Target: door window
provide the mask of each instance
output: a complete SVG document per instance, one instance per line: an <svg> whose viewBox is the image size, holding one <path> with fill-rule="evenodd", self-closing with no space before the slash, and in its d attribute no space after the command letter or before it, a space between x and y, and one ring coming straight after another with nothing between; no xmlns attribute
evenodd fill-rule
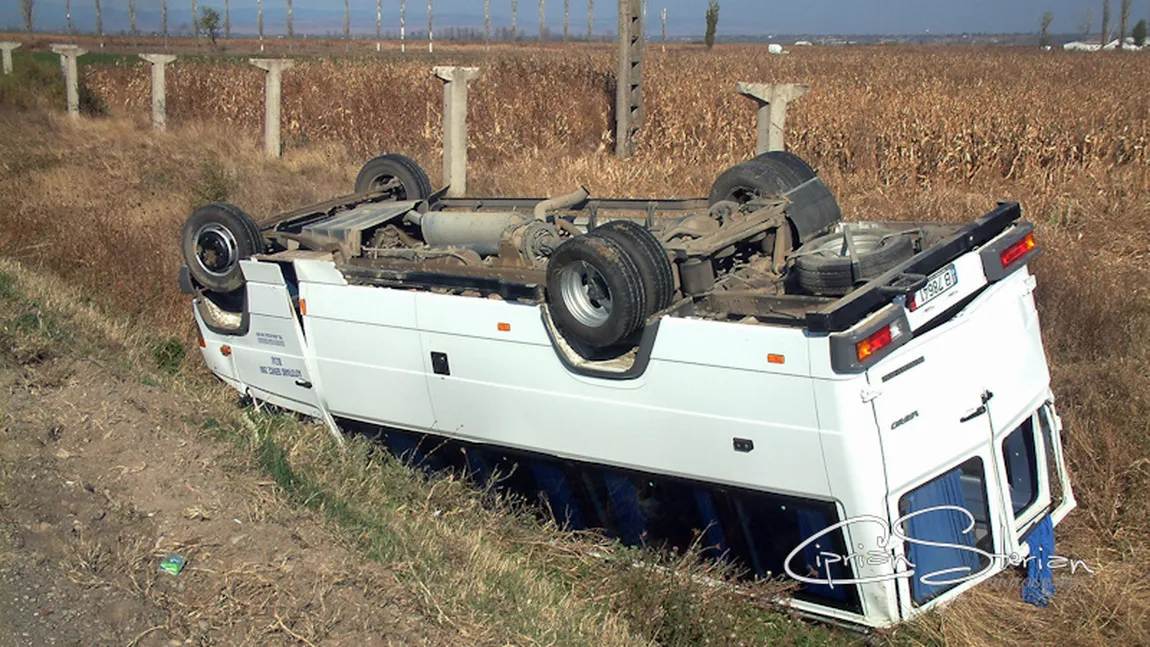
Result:
<svg viewBox="0 0 1150 647"><path fill-rule="evenodd" d="M1004 439L1002 449L1012 509L1016 519L1037 500L1039 492L1037 458L1032 417L1027 419Z"/></svg>

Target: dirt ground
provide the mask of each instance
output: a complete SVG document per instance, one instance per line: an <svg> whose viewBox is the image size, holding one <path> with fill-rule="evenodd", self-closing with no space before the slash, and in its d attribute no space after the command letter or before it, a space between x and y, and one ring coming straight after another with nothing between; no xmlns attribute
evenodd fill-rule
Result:
<svg viewBox="0 0 1150 647"><path fill-rule="evenodd" d="M201 415L192 397L144 385L92 359L58 358L28 363L0 362L0 647L31 645L404 645L457 644L405 603L404 587L385 566L361 560L318 517L281 502L273 483L261 480L233 454L230 446L200 429ZM187 559L183 571L175 576L159 571L160 561L173 553Z"/></svg>

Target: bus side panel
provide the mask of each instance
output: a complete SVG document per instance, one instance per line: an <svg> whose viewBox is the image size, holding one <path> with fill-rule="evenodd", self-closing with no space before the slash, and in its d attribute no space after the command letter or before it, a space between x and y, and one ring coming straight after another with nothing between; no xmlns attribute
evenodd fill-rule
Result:
<svg viewBox="0 0 1150 647"><path fill-rule="evenodd" d="M663 319L647 370L635 380L607 380L576 375L563 366L547 339L538 309L505 302L419 293L416 297L437 430L447 435L517 447L534 448L558 455L730 483L740 483L815 496L829 495L819 442L811 379L782 374L676 361L667 340L690 340L694 357L759 356L765 368L767 351L747 341L734 324ZM448 374L435 374L432 353L442 354ZM751 451L737 451L735 439L753 442ZM682 324L694 328L685 338L674 329ZM509 335L501 338L497 323L509 324ZM714 328L703 334L700 322ZM741 354L726 346L741 345Z"/></svg>
<svg viewBox="0 0 1150 647"><path fill-rule="evenodd" d="M882 449L871 406L859 396L868 386L866 376L858 375L844 381L814 380L814 387L819 416L823 453L832 494L842 505L847 519L856 519L866 515L877 517L882 522L857 520L844 527L850 552L876 551L889 554L883 547L888 534L886 498L887 484ZM899 621L898 601L894 582L860 583L859 590L867 622L882 626ZM893 563L873 563L864 559L852 560L856 578L871 578L889 576L894 570Z"/></svg>
<svg viewBox="0 0 1150 647"><path fill-rule="evenodd" d="M408 428L432 428L434 420L416 323L414 292L357 286L336 286L303 282L301 286L301 296L307 304L307 313L304 317L308 340L314 352L328 408L333 414Z"/></svg>

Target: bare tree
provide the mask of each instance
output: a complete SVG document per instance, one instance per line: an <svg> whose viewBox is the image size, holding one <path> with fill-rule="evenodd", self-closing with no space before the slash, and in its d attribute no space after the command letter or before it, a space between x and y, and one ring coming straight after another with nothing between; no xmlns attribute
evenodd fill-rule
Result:
<svg viewBox="0 0 1150 647"><path fill-rule="evenodd" d="M429 53L433 53L433 11L432 0L428 0L428 49Z"/></svg>
<svg viewBox="0 0 1150 647"><path fill-rule="evenodd" d="M193 35L196 47L198 50L199 44L200 26L197 0L191 0L192 23Z"/></svg>
<svg viewBox="0 0 1150 647"><path fill-rule="evenodd" d="M1078 25L1078 32L1084 39L1089 37L1093 31L1096 14L1094 7L1089 7L1083 11L1079 18Z"/></svg>
<svg viewBox="0 0 1150 647"><path fill-rule="evenodd" d="M257 0L257 25L260 47L260 51L264 52L264 26L262 6L262 0Z"/></svg>
<svg viewBox="0 0 1150 647"><path fill-rule="evenodd" d="M25 29L30 35L34 33L34 10L35 0L21 0L21 6Z"/></svg>
<svg viewBox="0 0 1150 647"><path fill-rule="evenodd" d="M1101 46L1105 47L1109 40L1109 32L1111 11L1110 6L1110 0L1103 0L1103 4L1100 41Z"/></svg>
<svg viewBox="0 0 1150 647"><path fill-rule="evenodd" d="M135 47L138 34L136 19L136 0L128 0L128 4L130 28L130 33L132 37L133 47Z"/></svg>
<svg viewBox="0 0 1150 647"><path fill-rule="evenodd" d="M101 0L94 0L94 3L96 15L95 17L96 21L96 28L100 43L99 44L101 48L104 46L104 35Z"/></svg>
<svg viewBox="0 0 1150 647"><path fill-rule="evenodd" d="M344 9L343 28L345 43L345 50L350 52L350 17L349 0L344 0Z"/></svg>
<svg viewBox="0 0 1150 647"><path fill-rule="evenodd" d="M286 27L289 44L289 49L293 47L294 41L293 1L291 0L286 0Z"/></svg>
<svg viewBox="0 0 1150 647"><path fill-rule="evenodd" d="M563 41L564 43L568 42L569 38L570 14L570 0L564 0L564 9L563 32Z"/></svg>
<svg viewBox="0 0 1150 647"><path fill-rule="evenodd" d="M1129 18L1130 8L1132 0L1121 0L1120 9L1120 21L1119 46L1118 45L1119 52L1125 48L1125 39L1127 32Z"/></svg>
<svg viewBox="0 0 1150 647"><path fill-rule="evenodd" d="M594 12L594 0L588 0L588 20L587 27L588 25L587 38L588 42L593 41Z"/></svg>
<svg viewBox="0 0 1150 647"><path fill-rule="evenodd" d="M538 39L541 44L544 40L545 22L545 0L538 0L539 16Z"/></svg>
<svg viewBox="0 0 1150 647"><path fill-rule="evenodd" d="M511 22L512 42L517 41L517 18L518 0L511 0Z"/></svg>
<svg viewBox="0 0 1150 647"><path fill-rule="evenodd" d="M230 18L230 0L225 0L224 32L224 37L226 41L230 40L231 23Z"/></svg>
<svg viewBox="0 0 1150 647"><path fill-rule="evenodd" d="M405 41L405 24L406 4L406 0L400 0L400 30L401 48L401 52L406 52Z"/></svg>
<svg viewBox="0 0 1150 647"><path fill-rule="evenodd" d="M1040 32L1039 43L1040 47L1047 47L1050 45L1048 32L1053 19L1053 14L1051 11L1047 11L1042 14L1040 21Z"/></svg>
<svg viewBox="0 0 1150 647"><path fill-rule="evenodd" d="M377 29L377 53L381 52L382 42L382 0L377 0L377 19L376 23Z"/></svg>
<svg viewBox="0 0 1150 647"><path fill-rule="evenodd" d="M491 25L490 12L490 0L484 0L484 40L485 46L489 47L490 39L490 29Z"/></svg>

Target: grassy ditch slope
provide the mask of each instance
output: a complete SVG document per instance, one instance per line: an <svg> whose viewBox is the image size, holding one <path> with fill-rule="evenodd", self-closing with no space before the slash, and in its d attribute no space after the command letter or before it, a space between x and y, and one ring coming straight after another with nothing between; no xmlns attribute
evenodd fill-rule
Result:
<svg viewBox="0 0 1150 647"><path fill-rule="evenodd" d="M170 434L135 438L140 450L177 438L230 456L228 466L252 477L249 507L269 499L315 521L333 544L396 584L364 604L393 602L423 641L451 644L659 644L820 643L843 638L763 610L758 599L693 585L679 573L709 568L686 561L679 572L630 569L634 556L592 537L564 535L515 507L450 479L429 479L379 457L367 443L337 454L319 429L291 419L236 409L225 392L200 373L200 362L182 357L192 334L186 299L175 288L179 226L195 204L227 198L259 216L346 191L365 155L386 150L412 154L436 175L441 90L425 63L393 60L311 61L285 76L287 150L283 161L265 161L258 141L259 81L253 69L226 62L177 64L171 72L170 132L153 133L146 122L146 72L135 64L86 67L90 114L74 123L60 115L52 73L0 80L0 250L15 296L5 300L6 372L41 371L43 348L118 369L115 379L149 395L111 391L101 402L187 401L183 415L160 415L155 425ZM580 48L577 55L525 50L467 54L486 69L474 88L472 185L479 194L554 195L584 183L601 195L700 195L722 168L751 154L752 110L729 89L734 80L812 82L816 91L794 104L787 135L795 150L819 166L850 218L970 220L1003 199L1020 200L1046 252L1036 263L1039 309L1080 507L1059 530L1059 553L1086 561L1094 570L1042 610L1023 605L1009 573L936 614L881 639L901 644L1150 645L1150 316L1146 284L1150 284L1150 104L1131 84L1150 75L1150 57L1082 56L1003 49L811 49L778 60L753 47L721 47L711 53L676 47L648 64L648 119L637 157L622 163L609 156L609 49ZM249 599L251 633L210 634L206 642L296 640L278 624L314 643L360 630L357 626L302 624L255 588L212 597L221 606ZM170 594L167 620L178 637L197 629L182 619L208 612ZM43 387L5 386L6 398L70 389L78 378L66 372ZM149 551L192 539L159 528L140 533ZM3 479L8 497L26 494L16 476L27 462L14 461ZM69 402L78 417L64 431L103 411L95 401ZM142 463L124 456L103 466L127 477ZM59 321L72 335L55 339L47 321ZM52 434L45 419L20 433ZM90 590L135 590L111 581ZM25 313L74 312L59 320ZM310 609L357 608L318 601ZM280 564L277 552L250 563ZM99 447L105 432L83 436ZM1066 88L1090 88L1089 100ZM284 564L311 564L306 555Z"/></svg>

